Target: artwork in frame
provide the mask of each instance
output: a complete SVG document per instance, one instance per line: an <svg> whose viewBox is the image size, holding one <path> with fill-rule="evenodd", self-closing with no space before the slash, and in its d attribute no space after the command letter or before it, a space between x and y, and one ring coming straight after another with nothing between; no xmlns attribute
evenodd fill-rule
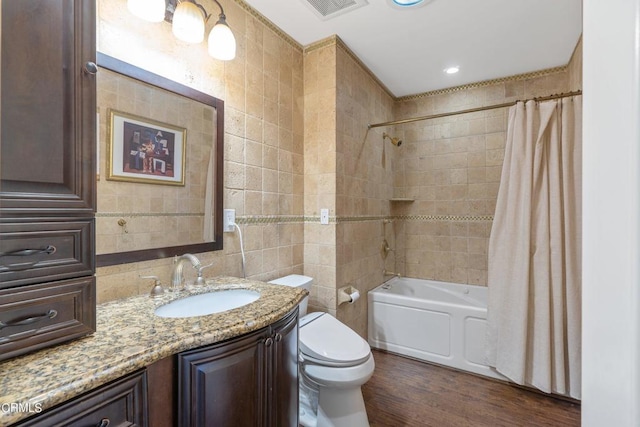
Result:
<svg viewBox="0 0 640 427"><path fill-rule="evenodd" d="M109 114L110 122L108 139L107 180L113 180L155 184L185 186L186 129L139 116L110 109Z"/></svg>

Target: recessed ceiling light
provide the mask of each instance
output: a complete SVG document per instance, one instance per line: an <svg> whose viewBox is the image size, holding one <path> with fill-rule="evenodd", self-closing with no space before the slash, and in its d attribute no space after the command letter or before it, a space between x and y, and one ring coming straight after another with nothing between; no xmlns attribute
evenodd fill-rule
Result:
<svg viewBox="0 0 640 427"><path fill-rule="evenodd" d="M446 68L445 67L444 72L447 74L453 74L458 73L460 69L459 66L454 66Z"/></svg>
<svg viewBox="0 0 640 427"><path fill-rule="evenodd" d="M389 4L393 7L397 9L404 9L420 7L426 5L434 0L387 0Z"/></svg>
<svg viewBox="0 0 640 427"><path fill-rule="evenodd" d="M425 0L393 0L394 3L400 6L404 7L408 7L417 5L423 2Z"/></svg>

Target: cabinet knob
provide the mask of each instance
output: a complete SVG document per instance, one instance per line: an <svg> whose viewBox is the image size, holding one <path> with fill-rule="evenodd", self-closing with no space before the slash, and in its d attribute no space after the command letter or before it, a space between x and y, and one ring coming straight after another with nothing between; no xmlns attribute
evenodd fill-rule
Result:
<svg viewBox="0 0 640 427"><path fill-rule="evenodd" d="M265 346L268 347L272 345L273 341L274 340L270 337L265 340Z"/></svg>
<svg viewBox="0 0 640 427"><path fill-rule="evenodd" d="M93 62L91 61L87 61L89 62L86 62L83 68L83 71L86 73L93 75L97 74L98 70L98 69L97 65Z"/></svg>
<svg viewBox="0 0 640 427"><path fill-rule="evenodd" d="M97 426L98 427L108 427L110 424L110 420L107 418L103 418Z"/></svg>
<svg viewBox="0 0 640 427"><path fill-rule="evenodd" d="M276 333L275 336L275 342L280 342L282 339L282 335L280 333Z"/></svg>

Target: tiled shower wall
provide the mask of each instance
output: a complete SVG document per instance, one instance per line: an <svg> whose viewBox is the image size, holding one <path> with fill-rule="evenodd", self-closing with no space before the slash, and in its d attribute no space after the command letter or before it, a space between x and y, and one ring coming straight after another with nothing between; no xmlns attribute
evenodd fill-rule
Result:
<svg viewBox="0 0 640 427"><path fill-rule="evenodd" d="M391 203L392 222L387 231L395 246L395 253L386 262L387 268L406 276L443 281L487 286L487 255L488 243L500 180L506 137L508 108L500 108L486 111L426 120L403 125L398 132L404 138L404 144L399 150L401 154L394 165L394 198L408 199ZM534 73L486 85L480 85L401 99L397 102L396 118L423 116L551 95L580 89L580 68L581 52L579 44L569 65L538 76Z"/></svg>

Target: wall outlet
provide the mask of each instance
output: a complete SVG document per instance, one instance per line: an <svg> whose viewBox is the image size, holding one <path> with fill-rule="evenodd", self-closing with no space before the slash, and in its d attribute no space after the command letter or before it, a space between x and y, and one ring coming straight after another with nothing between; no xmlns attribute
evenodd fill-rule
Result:
<svg viewBox="0 0 640 427"><path fill-rule="evenodd" d="M328 225L329 223L329 209L321 209L320 212L320 223L323 225Z"/></svg>
<svg viewBox="0 0 640 427"><path fill-rule="evenodd" d="M235 230L235 225L234 227L236 215L235 209L224 209L223 218L223 232L234 232Z"/></svg>

